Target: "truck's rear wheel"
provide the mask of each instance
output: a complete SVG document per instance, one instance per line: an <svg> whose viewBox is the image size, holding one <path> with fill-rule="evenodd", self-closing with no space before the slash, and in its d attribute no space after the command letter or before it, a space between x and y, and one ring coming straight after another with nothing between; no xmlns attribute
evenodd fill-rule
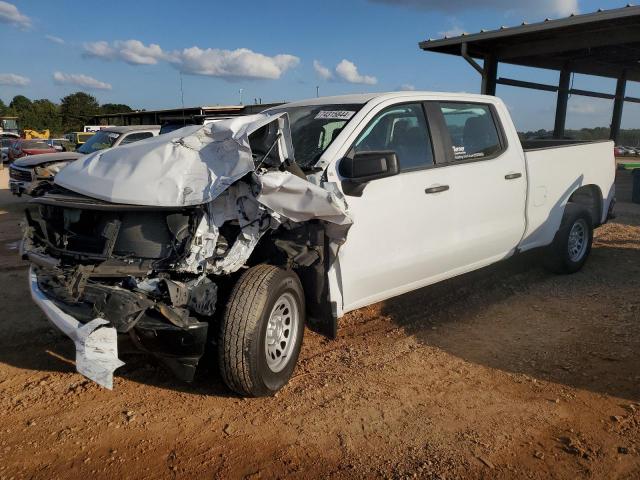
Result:
<svg viewBox="0 0 640 480"><path fill-rule="evenodd" d="M591 214L586 208L580 205L569 203L566 207L561 225L552 243L547 250L545 260L545 266L553 272L566 274L577 272L582 268L590 253L593 239L593 230Z"/></svg>
<svg viewBox="0 0 640 480"><path fill-rule="evenodd" d="M301 347L305 322L305 311L304 294L300 281L294 272L270 265L258 265L245 272L234 287L228 302L222 324L218 348L219 366L225 383L233 390L242 395L251 396L265 396L274 394L287 383L293 372Z"/></svg>

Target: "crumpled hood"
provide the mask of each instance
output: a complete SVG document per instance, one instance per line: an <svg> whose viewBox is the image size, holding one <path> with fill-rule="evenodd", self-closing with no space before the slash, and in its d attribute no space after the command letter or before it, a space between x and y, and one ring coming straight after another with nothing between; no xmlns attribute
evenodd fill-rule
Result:
<svg viewBox="0 0 640 480"><path fill-rule="evenodd" d="M287 115L283 114L271 116L260 114L219 121L205 126L190 126L162 135L123 146L95 152L64 168L55 178L56 184L81 194L114 203L167 207L198 205L212 201L233 183L255 169L249 142L249 134L271 122L283 118L283 145L290 159L294 157Z"/></svg>
<svg viewBox="0 0 640 480"><path fill-rule="evenodd" d="M55 153L51 153L26 156L15 160L12 164L18 167L29 168L48 163L63 161L73 161L83 156L83 154L75 152L59 152Z"/></svg>

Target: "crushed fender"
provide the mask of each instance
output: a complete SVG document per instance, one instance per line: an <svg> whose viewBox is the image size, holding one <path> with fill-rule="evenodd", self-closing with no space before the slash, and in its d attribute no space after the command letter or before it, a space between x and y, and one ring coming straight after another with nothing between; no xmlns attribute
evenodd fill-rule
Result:
<svg viewBox="0 0 640 480"><path fill-rule="evenodd" d="M182 379L190 381L207 343L208 327L219 307L220 288L236 272L256 262L270 261L299 270L300 277L318 290L316 299L310 298L308 302L324 315L331 315L322 304L328 297L325 273L352 224L345 201L335 186L310 175L309 180L295 162L287 113L239 117L202 126L190 126L165 135L89 155L64 168L55 178L55 189L29 203L22 256L34 263L39 304L51 319L49 308L52 304L68 322L55 323L76 342L78 372L111 389L113 371L123 363L117 358L116 334L128 334L139 347L154 354Z"/></svg>

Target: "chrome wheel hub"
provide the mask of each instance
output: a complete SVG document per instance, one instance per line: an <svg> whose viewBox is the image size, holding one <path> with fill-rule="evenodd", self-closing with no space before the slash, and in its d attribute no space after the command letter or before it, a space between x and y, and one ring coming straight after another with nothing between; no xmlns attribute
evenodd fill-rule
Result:
<svg viewBox="0 0 640 480"><path fill-rule="evenodd" d="M265 353L268 366L272 371L277 373L284 369L288 363L294 349L297 335L299 313L297 304L293 295L288 292L284 292L276 301L270 314L267 326L265 338Z"/></svg>
<svg viewBox="0 0 640 480"><path fill-rule="evenodd" d="M588 242L588 227L584 219L578 219L573 225L569 233L568 250L569 257L572 262L579 262L586 253Z"/></svg>

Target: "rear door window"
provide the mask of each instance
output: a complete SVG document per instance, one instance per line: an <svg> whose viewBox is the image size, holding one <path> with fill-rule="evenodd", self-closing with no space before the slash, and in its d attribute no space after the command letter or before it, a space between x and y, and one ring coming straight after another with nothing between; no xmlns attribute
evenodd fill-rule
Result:
<svg viewBox="0 0 640 480"><path fill-rule="evenodd" d="M446 126L451 138L454 161L461 161L479 159L496 156L504 150L499 133L491 108L487 105L480 104L451 102L439 104Z"/></svg>

